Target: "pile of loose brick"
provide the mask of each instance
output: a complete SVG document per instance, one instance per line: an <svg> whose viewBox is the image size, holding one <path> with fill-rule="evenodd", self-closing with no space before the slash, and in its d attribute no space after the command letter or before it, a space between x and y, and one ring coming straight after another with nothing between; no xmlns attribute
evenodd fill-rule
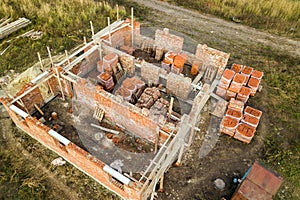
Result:
<svg viewBox="0 0 300 200"><path fill-rule="evenodd" d="M250 143L255 133L261 117L262 113L261 111L251 107L245 105L248 100L250 96L254 96L258 90L261 80L263 76L263 72L253 69L252 67L244 66L237 64L233 64L231 69L225 69L220 81L217 87L216 94L225 99L229 101L228 107L225 115L222 120L220 127L221 133L226 134L245 143Z"/></svg>
<svg viewBox="0 0 300 200"><path fill-rule="evenodd" d="M170 71L176 74L178 74L182 73L184 65L187 59L187 55L186 54L181 52L177 54L171 51L170 51L165 54L165 58L164 59L161 63L162 68L166 70L167 72L171 72Z"/></svg>

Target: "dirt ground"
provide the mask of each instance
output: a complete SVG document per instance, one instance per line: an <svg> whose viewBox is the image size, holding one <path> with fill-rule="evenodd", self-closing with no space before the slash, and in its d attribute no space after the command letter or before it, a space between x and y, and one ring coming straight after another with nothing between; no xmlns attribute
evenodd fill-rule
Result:
<svg viewBox="0 0 300 200"><path fill-rule="evenodd" d="M164 193L158 193L158 199L198 199L215 200L224 197L229 198L237 186L232 181L235 177L240 178L252 164L256 160L261 160L263 156L264 140L268 132L269 114L265 108L267 102L258 105L254 102L258 98L264 98L268 96L267 92L263 89L262 93L258 93L249 103L264 111L263 117L253 141L247 145L223 135L219 137L215 146L207 156L200 158L199 153L204 140L209 138L205 137L211 118L208 107L202 114L203 118L199 127L201 131L197 133L193 144L184 156L182 166L170 168L165 177ZM0 117L0 139L1 161L5 160L19 170L10 172L7 166L1 166L1 169L7 169L7 171L0 170L0 191L8 191L0 194L0 199L14 199L18 198L37 199L118 199L118 197L106 191L94 181L73 167L68 164L61 167L53 168L49 163L58 156L24 134L19 132L7 117ZM192 37L196 42L203 43L226 52L230 52L232 57L229 62L230 64L236 61L244 63L243 55L248 57L260 58L259 53L270 49L296 57L300 57L300 42L262 32L255 29L191 11L158 1L133 0L133 1L151 10L142 26L166 27ZM224 180L226 184L225 190L221 191L215 188L213 182L217 177ZM40 195L32 196L25 196L20 193L22 188L28 190L33 190ZM261 63L262 61L256 59L253 63ZM264 87L268 86L263 82Z"/></svg>

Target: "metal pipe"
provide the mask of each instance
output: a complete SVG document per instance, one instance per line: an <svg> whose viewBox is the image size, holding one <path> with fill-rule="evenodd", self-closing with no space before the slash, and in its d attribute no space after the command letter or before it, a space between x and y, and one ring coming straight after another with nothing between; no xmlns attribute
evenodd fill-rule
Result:
<svg viewBox="0 0 300 200"><path fill-rule="evenodd" d="M66 138L61 135L55 131L51 129L48 131L49 134L60 142L66 146L71 142Z"/></svg>
<svg viewBox="0 0 300 200"><path fill-rule="evenodd" d="M28 115L29 117L29 114L28 114L14 105L11 105L9 108L16 113L25 119Z"/></svg>
<svg viewBox="0 0 300 200"><path fill-rule="evenodd" d="M131 180L120 173L116 171L107 165L106 164L103 168L103 170L109 174L113 177L120 181L121 182L126 185L129 185L131 181Z"/></svg>
<svg viewBox="0 0 300 200"><path fill-rule="evenodd" d="M31 81L32 84L35 84L40 80L48 75L49 73L50 72L46 71L40 74Z"/></svg>
<svg viewBox="0 0 300 200"><path fill-rule="evenodd" d="M95 124L91 123L90 125L93 127L98 128L104 131L109 132L113 134L119 134L119 131L114 130L110 129L100 126L99 126Z"/></svg>

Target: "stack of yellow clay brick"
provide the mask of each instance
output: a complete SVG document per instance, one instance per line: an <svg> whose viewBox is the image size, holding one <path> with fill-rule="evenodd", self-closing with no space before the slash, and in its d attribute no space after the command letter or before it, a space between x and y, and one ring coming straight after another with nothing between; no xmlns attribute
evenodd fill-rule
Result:
<svg viewBox="0 0 300 200"><path fill-rule="evenodd" d="M225 69L220 81L218 85L216 90L216 94L223 98L227 100L229 100L232 98L242 101L246 103L250 95L253 96L255 95L259 87L260 82L263 76L263 72L256 70L255 71L252 67L244 66L237 64L233 64L231 68L232 69Z"/></svg>
<svg viewBox="0 0 300 200"><path fill-rule="evenodd" d="M233 64L231 68L225 70L217 87L216 94L224 98L229 101L228 108L225 115L222 120L220 127L221 133L226 134L245 143L250 143L256 131L262 112L247 105L244 110L245 104L248 100L250 95L253 96L255 95L258 89L263 73L252 68L247 66L243 66L238 64Z"/></svg>
<svg viewBox="0 0 300 200"><path fill-rule="evenodd" d="M245 143L250 143L252 139L253 138L260 120L262 113L262 112L247 105L245 109L244 108L244 104L242 101L236 100L232 98L229 102L227 111L221 122L220 129L221 133L226 134Z"/></svg>

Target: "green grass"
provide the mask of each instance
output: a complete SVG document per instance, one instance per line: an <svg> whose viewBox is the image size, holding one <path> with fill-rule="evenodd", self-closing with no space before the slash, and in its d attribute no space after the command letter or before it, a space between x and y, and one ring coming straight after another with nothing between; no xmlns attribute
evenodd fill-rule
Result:
<svg viewBox="0 0 300 200"><path fill-rule="evenodd" d="M50 164L58 155L45 147L35 140L31 138L25 133L15 127L10 129L13 132L9 134L10 139L2 137L5 135L0 134L0 185L0 199L67 199L71 198L65 190L60 187L63 186L72 193L73 192L78 195L78 199L82 199L86 200L91 199L115 200L119 199L116 194L113 194L88 176L77 169L72 165L68 163L63 166L55 167Z"/></svg>
<svg viewBox="0 0 300 200"><path fill-rule="evenodd" d="M265 72L265 76L263 78L263 91L250 99L248 104L263 111L263 116L266 120L267 124L265 124L266 130L261 130L266 132L266 138L264 138L264 145L262 161L271 169L272 169L278 173L284 178L284 183L274 199L289 199L293 200L299 199L300 195L299 187L300 189L300 167L299 165L300 139L299 135L300 131L299 121L300 117L300 111L299 94L300 88L299 84L300 80L300 58L293 58L291 57L272 50L268 48L261 49L260 56L250 56L244 55L242 60L246 63Z"/></svg>
<svg viewBox="0 0 300 200"><path fill-rule="evenodd" d="M294 0L184 0L186 1L178 0L162 0L191 9L206 13L212 14L226 19L231 20L235 19L243 24L251 26L257 28L274 33L291 37L296 39L300 39L300 1Z"/></svg>
<svg viewBox="0 0 300 200"><path fill-rule="evenodd" d="M66 48L68 50L83 42L83 37L91 38L90 23L92 19L95 31L95 32L107 25L107 16L111 17L111 21L116 20L116 8L105 2L98 2L91 0L54 0L50 1L42 0L4 0L0 2L0 19L10 17L15 20L21 17L25 17L31 20L32 24L25 28L11 35L7 38L0 40L0 53L8 46L11 45L5 54L0 57L0 76L4 75L6 71L12 69L20 72L27 68L35 62L38 62L37 52L41 53L42 57L47 57L46 46L50 47L53 55L63 52ZM35 41L29 38L23 38L15 39L15 37L34 28L37 31L42 31L43 35L41 39ZM121 18L126 14L124 7L119 7L119 12Z"/></svg>

